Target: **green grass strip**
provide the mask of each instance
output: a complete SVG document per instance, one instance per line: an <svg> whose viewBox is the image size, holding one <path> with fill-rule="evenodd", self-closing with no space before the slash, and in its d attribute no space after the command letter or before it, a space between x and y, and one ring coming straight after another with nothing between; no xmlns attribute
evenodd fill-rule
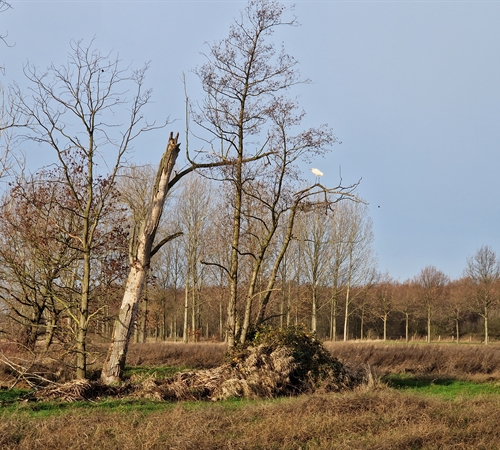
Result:
<svg viewBox="0 0 500 450"><path fill-rule="evenodd" d="M406 374L393 374L384 378L390 387L398 389L411 390L423 395L448 399L453 399L459 397L475 397L483 395L500 395L500 383L494 382L477 383L477 382L459 380L451 378L447 378L423 376L417 376Z"/></svg>

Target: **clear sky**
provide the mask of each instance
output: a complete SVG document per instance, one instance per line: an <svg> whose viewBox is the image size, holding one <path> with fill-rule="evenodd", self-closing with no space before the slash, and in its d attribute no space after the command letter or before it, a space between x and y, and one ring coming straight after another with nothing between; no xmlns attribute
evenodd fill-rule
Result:
<svg viewBox="0 0 500 450"><path fill-rule="evenodd" d="M362 179L359 193L370 205L380 270L402 281L415 275L427 265L433 265L453 278L461 276L467 258L482 245L489 245L500 254L500 57L500 1L312 1L295 1L295 13L302 27L282 29L274 35L277 42L284 41L287 51L299 59L301 73L314 82L299 89L300 102L308 114L307 126L329 123L342 142L330 155L312 164L324 172L324 184L336 185L340 166L345 184ZM96 45L104 52L115 50L125 62L137 66L151 60L147 83L154 91L147 117L160 120L168 116L179 121L166 129L152 134L136 145L134 158L141 162L158 162L170 129L183 131L184 115L182 73L186 72L190 96L194 99L200 94L200 86L189 71L204 62L205 43L225 37L230 24L247 2L241 1L77 1L11 0L12 9L0 15L0 33L8 32L7 40L12 47L0 46L0 61L6 69L1 78L2 83L23 82L22 67L28 61L44 69L51 62L62 65L66 60L72 40L96 38ZM38 148L39 155L28 154L28 158L44 160L47 156Z"/></svg>

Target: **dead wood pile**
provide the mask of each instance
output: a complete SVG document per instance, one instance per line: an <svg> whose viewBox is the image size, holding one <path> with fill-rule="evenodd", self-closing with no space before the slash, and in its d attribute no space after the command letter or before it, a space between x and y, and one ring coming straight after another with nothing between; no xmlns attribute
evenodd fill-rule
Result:
<svg viewBox="0 0 500 450"><path fill-rule="evenodd" d="M35 392L33 396L35 400L56 400L68 402L83 401L87 401L107 397L114 397L125 394L127 391L127 387L110 386L106 386L98 382L84 379L85 380L75 380L60 384L51 385Z"/></svg>

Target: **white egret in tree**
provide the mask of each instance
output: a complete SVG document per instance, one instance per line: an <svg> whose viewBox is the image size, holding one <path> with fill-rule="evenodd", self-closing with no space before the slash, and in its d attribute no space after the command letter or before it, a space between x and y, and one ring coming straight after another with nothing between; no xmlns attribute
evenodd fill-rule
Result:
<svg viewBox="0 0 500 450"><path fill-rule="evenodd" d="M319 177L321 177L323 176L323 172L316 168L312 168L310 169L315 176L316 174L316 183L320 182L319 181Z"/></svg>

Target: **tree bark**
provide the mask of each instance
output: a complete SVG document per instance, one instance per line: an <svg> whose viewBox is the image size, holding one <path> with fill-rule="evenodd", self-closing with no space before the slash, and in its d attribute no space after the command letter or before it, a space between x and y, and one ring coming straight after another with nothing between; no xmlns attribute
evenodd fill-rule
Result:
<svg viewBox="0 0 500 450"><path fill-rule="evenodd" d="M431 310L429 305L427 308L427 343L430 343L431 341Z"/></svg>
<svg viewBox="0 0 500 450"><path fill-rule="evenodd" d="M115 322L113 335L109 350L101 374L101 381L106 384L111 384L119 382L123 373L129 343L147 272L149 268L153 244L169 188L169 181L179 152L178 133L175 139L171 133L167 147L159 166L157 177L153 192L150 210L142 225L135 254L131 255L131 265L118 318Z"/></svg>
<svg viewBox="0 0 500 450"><path fill-rule="evenodd" d="M489 327L488 318L489 318L488 309L486 305L484 308L484 344L488 345L489 343Z"/></svg>
<svg viewBox="0 0 500 450"><path fill-rule="evenodd" d="M227 310L226 329L226 335L228 346L230 348L235 347L237 330L236 306L238 294L239 256L241 224L242 194L242 171L243 139L242 132L240 132L240 146L236 165L235 186L235 202L233 218L233 233L232 240L231 259L229 275L229 279L230 293Z"/></svg>
<svg viewBox="0 0 500 450"><path fill-rule="evenodd" d="M188 274L186 274L185 290L184 295L184 305L183 326L183 341L184 343L188 343L188 312L189 308L188 299L189 292L188 285L189 284L188 279Z"/></svg>
<svg viewBox="0 0 500 450"><path fill-rule="evenodd" d="M312 300L311 321L311 329L312 333L316 334L317 332L317 285L314 283L312 287Z"/></svg>
<svg viewBox="0 0 500 450"><path fill-rule="evenodd" d="M405 340L407 344L409 341L409 315L406 311L405 316Z"/></svg>

